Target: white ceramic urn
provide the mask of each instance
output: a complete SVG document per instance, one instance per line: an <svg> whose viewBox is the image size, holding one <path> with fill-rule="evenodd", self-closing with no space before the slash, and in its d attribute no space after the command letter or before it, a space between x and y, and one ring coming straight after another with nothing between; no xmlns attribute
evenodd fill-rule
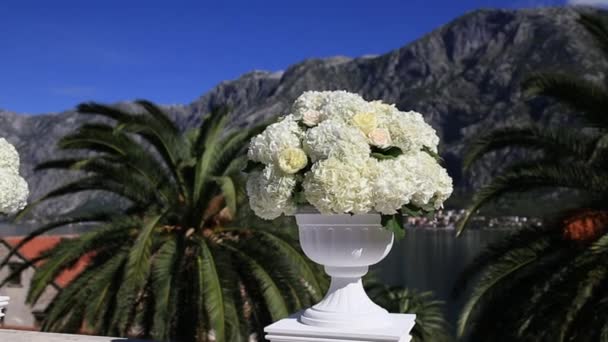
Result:
<svg viewBox="0 0 608 342"><path fill-rule="evenodd" d="M0 296L0 318L4 317L5 314L4 311L8 305L9 304L9 300L10 298L6 296Z"/></svg>
<svg viewBox="0 0 608 342"><path fill-rule="evenodd" d="M363 287L361 277L367 273L369 266L377 263L387 256L393 244L393 234L382 227L380 214L350 215L346 214L326 215L314 213L296 213L296 219L299 229L300 244L307 257L319 264L323 265L327 274L331 276L331 284L327 294L320 302L303 312L298 318L301 323L312 326L334 328L363 329L379 328L390 324L391 320L388 312L373 302L367 295Z"/></svg>

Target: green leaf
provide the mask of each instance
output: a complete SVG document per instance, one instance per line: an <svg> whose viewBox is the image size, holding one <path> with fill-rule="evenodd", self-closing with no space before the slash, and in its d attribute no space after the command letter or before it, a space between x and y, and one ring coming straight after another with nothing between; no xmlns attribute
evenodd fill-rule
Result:
<svg viewBox="0 0 608 342"><path fill-rule="evenodd" d="M309 204L305 196L304 192L299 191L293 193L293 199L296 204Z"/></svg>
<svg viewBox="0 0 608 342"><path fill-rule="evenodd" d="M390 215L381 215L381 222L383 227L388 230L394 233L396 239L402 239L405 235L405 229L404 227L403 216L400 211L396 214Z"/></svg>
<svg viewBox="0 0 608 342"><path fill-rule="evenodd" d="M424 214L423 210L420 208L415 207L411 205L406 205L402 207L401 210L405 215L412 217L416 217L423 216Z"/></svg>
<svg viewBox="0 0 608 342"><path fill-rule="evenodd" d="M208 316L209 324L210 328L214 330L216 341L225 341L225 321L224 294L222 288L218 271L213 253L205 241L202 239L199 240L200 252L197 258L197 263L199 287L202 291L202 304Z"/></svg>
<svg viewBox="0 0 608 342"><path fill-rule="evenodd" d="M386 155L379 153L372 152L370 156L378 160L388 160L397 158L395 156L387 155Z"/></svg>
<svg viewBox="0 0 608 342"><path fill-rule="evenodd" d="M544 96L555 99L561 104L566 105L572 109L575 114L583 118L589 125L601 128L607 127L608 123L608 118L605 114L605 109L608 105L608 89L599 82L588 80L576 74L560 72L539 72L533 74L523 82L522 86L525 96Z"/></svg>
<svg viewBox="0 0 608 342"><path fill-rule="evenodd" d="M379 160L393 159L397 157L402 154L403 154L403 152L399 147L393 146L384 149L373 146L371 148L371 156Z"/></svg>
<svg viewBox="0 0 608 342"><path fill-rule="evenodd" d="M163 215L161 214L152 217L146 220L132 248L129 253L127 265L126 276L127 280L133 285L133 289L139 290L145 283L150 270L150 260L152 252L152 242L154 234L154 230Z"/></svg>
<svg viewBox="0 0 608 342"><path fill-rule="evenodd" d="M179 269L177 262L179 258L177 246L177 238L173 236L159 248L159 250L152 263L152 283L154 294L155 309L153 321L154 323L154 337L163 340L169 340L171 337L171 326L175 313L176 307L175 303L176 299L176 274Z"/></svg>
<svg viewBox="0 0 608 342"><path fill-rule="evenodd" d="M443 160L440 155L436 152L432 151L429 147L425 146L423 146L422 149L422 151L428 154L435 159L438 163L442 163L443 161Z"/></svg>
<svg viewBox="0 0 608 342"><path fill-rule="evenodd" d="M234 182L231 177L225 176L220 177L214 177L214 180L220 185L225 201L227 207L233 215L237 213L237 191Z"/></svg>

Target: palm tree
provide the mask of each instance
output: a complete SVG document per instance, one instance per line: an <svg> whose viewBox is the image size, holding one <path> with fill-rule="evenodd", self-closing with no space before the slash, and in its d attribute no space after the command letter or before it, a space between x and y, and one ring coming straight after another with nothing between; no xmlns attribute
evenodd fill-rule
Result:
<svg viewBox="0 0 608 342"><path fill-rule="evenodd" d="M524 91L531 95L550 97L577 113L580 120L578 126L546 127L535 125L520 127L507 127L492 131L473 142L463 162L467 168L486 154L508 147L526 149L536 152L509 165L487 185L477 192L466 216L459 226L459 234L477 210L491 202L513 193L544 189L560 189L554 208L562 207L561 203L568 203L575 210L559 211L548 217L541 227L527 227L515 232L509 237L492 245L479 255L462 275L456 288L459 293L471 282L475 283L461 315L458 328L460 336L468 335L471 341L608 341L608 167L608 91L606 86L570 74L549 72L535 73L523 83ZM608 57L608 22L600 15L581 14L579 21L594 40L604 55Z"/></svg>
<svg viewBox="0 0 608 342"><path fill-rule="evenodd" d="M256 225L244 209L244 196L240 170L247 160L243 152L249 139L261 129L226 131L228 117L226 110L216 110L206 117L198 128L183 133L164 111L148 101L137 101L140 113L134 113L115 107L92 103L78 105L78 113L96 118L60 140L59 148L72 153L73 157L49 161L38 166L38 170L53 169L80 171L81 178L56 188L30 206L59 197L92 190L109 195L123 205L75 211L40 227L16 246L12 253L37 236L68 224L90 224L95 228L73 239L66 239L23 267L42 262L35 272L27 300L33 304L57 276L83 258L88 260L86 268L54 298L44 318L42 329L49 331L76 332L82 329L98 334L120 336L134 335L159 340L192 341L241 341L256 333L260 336L265 325L319 299L323 286L320 273L303 257L291 232ZM3 260L2 266L10 260L10 255Z"/></svg>

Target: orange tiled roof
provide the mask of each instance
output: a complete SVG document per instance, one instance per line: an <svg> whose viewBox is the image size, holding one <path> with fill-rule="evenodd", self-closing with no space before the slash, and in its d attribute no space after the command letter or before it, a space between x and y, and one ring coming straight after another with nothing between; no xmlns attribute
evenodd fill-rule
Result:
<svg viewBox="0 0 608 342"><path fill-rule="evenodd" d="M58 244L62 239L73 238L75 235L57 235L53 236L40 236L27 243L19 249L19 253L26 259L30 260L36 257ZM71 268L66 270L55 278L55 282L59 287L64 287L77 277L76 276L81 273L90 261L90 256L84 256ZM12 247L14 247L24 239L24 237L6 237L2 239Z"/></svg>

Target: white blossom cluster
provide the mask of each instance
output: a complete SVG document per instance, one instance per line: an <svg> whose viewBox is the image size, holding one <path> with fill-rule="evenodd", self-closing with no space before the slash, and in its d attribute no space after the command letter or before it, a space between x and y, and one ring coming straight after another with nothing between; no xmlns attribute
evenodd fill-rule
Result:
<svg viewBox="0 0 608 342"><path fill-rule="evenodd" d="M430 154L436 153L439 139L434 129L424 121L422 115L416 112L401 112L396 107L379 101L367 102L359 95L343 91L304 92L295 102L291 113L278 122L267 127L264 132L252 139L248 153L249 160L262 164L260 169L251 173L247 185L251 206L257 215L266 219L272 219L284 214L293 214L297 207L294 196L300 190L306 201L322 213L363 213L375 211L385 214L394 214L405 205L440 208L452 192L452 181L446 171Z"/></svg>
<svg viewBox="0 0 608 342"><path fill-rule="evenodd" d="M25 207L27 198L29 194L28 185L26 181L19 175L19 164L20 162L18 153L14 147L7 141L3 138L0 138L0 214L11 214L17 212Z"/></svg>

